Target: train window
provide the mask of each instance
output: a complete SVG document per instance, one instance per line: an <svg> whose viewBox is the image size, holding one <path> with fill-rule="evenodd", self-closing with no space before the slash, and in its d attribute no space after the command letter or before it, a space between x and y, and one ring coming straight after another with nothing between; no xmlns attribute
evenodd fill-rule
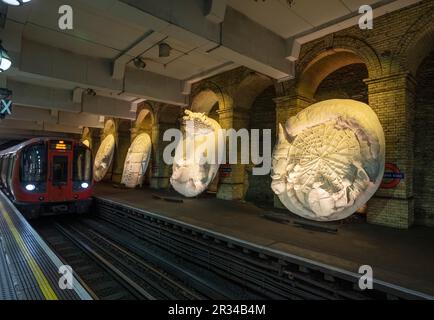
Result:
<svg viewBox="0 0 434 320"><path fill-rule="evenodd" d="M88 182L92 179L92 175L91 168L92 170L91 155L91 151L88 149L80 146L75 148L74 157L73 180L77 182L81 182L85 181Z"/></svg>
<svg viewBox="0 0 434 320"><path fill-rule="evenodd" d="M3 160L3 156L0 156L0 187L4 186L2 185L1 176L2 166Z"/></svg>
<svg viewBox="0 0 434 320"><path fill-rule="evenodd" d="M2 165L1 170L1 182L4 187L8 186L7 185L6 183L6 179L8 164L8 157L7 155L3 157Z"/></svg>
<svg viewBox="0 0 434 320"><path fill-rule="evenodd" d="M15 160L15 156L11 156L9 159L9 162L7 174L7 184L9 189L12 190L12 183L13 175L13 171Z"/></svg>
<svg viewBox="0 0 434 320"><path fill-rule="evenodd" d="M68 176L68 157L66 156L53 156L53 170L52 174L53 180L53 185L58 185L67 184Z"/></svg>
<svg viewBox="0 0 434 320"><path fill-rule="evenodd" d="M46 148L44 144L36 144L38 145L33 145L25 149L23 153L21 165L20 176L21 182L26 183L41 183L46 181L47 177L47 153Z"/></svg>

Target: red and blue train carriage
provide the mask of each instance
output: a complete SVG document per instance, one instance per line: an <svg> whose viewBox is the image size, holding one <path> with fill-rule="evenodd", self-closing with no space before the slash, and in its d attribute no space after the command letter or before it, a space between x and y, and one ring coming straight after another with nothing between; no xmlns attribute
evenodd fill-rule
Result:
<svg viewBox="0 0 434 320"><path fill-rule="evenodd" d="M84 213L88 211L92 203L91 199L93 187L92 160L91 150L80 142L69 139L35 138L0 152L0 188L14 203L24 216L31 219L44 215L52 215L64 213Z"/></svg>

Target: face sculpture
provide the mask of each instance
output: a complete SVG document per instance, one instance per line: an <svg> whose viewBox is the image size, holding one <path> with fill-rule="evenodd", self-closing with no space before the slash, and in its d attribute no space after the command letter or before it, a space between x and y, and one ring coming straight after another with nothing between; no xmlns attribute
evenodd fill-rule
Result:
<svg viewBox="0 0 434 320"><path fill-rule="evenodd" d="M216 151L218 135L218 133L221 128L217 122L209 118L202 113L196 113L186 110L183 119L183 138L178 145L175 152L175 158L173 166L173 172L170 181L175 190L187 197L194 197L205 191L217 174L219 167L218 161L208 161L208 150Z"/></svg>
<svg viewBox="0 0 434 320"><path fill-rule="evenodd" d="M115 143L114 136L110 133L103 141L96 155L94 163L94 179L97 183L102 180L106 174L111 164L113 159Z"/></svg>
<svg viewBox="0 0 434 320"><path fill-rule="evenodd" d="M369 200L379 187L384 173L385 151L385 142L383 130L377 116L369 106L363 103L352 100L340 100L336 99L317 103L305 109L295 116L289 119L284 127L279 126L279 140L273 153L272 172L272 189L286 207L292 212L305 218L320 221L330 221L344 219L352 214Z"/></svg>
<svg viewBox="0 0 434 320"><path fill-rule="evenodd" d="M128 188L134 188L142 183L145 174L149 163L151 154L152 144L150 136L146 133L142 133L135 138L128 151L126 158L121 182Z"/></svg>

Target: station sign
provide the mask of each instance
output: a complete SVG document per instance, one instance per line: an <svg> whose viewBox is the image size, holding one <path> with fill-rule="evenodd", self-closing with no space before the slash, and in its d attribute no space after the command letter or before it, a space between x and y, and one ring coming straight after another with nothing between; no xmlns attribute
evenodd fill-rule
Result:
<svg viewBox="0 0 434 320"><path fill-rule="evenodd" d="M385 166L385 172L383 177L383 181L381 185L381 188L386 189L392 189L399 185L400 181L404 179L404 175L396 165L391 163L386 163Z"/></svg>
<svg viewBox="0 0 434 320"><path fill-rule="evenodd" d="M228 164L222 164L219 169L219 171L220 177L225 178L230 176L232 172L232 167Z"/></svg>
<svg viewBox="0 0 434 320"><path fill-rule="evenodd" d="M7 116L12 114L12 102L11 97L13 92L5 88L0 88L0 119L4 119Z"/></svg>

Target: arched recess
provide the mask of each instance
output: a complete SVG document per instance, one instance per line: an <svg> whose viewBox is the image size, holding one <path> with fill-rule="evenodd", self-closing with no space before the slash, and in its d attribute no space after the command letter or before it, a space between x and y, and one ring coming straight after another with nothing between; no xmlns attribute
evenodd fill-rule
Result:
<svg viewBox="0 0 434 320"><path fill-rule="evenodd" d="M369 78L375 78L380 76L383 72L381 61L375 50L361 39L345 36L341 37L331 36L322 42L317 44L303 54L296 66L297 87L296 92L304 97L312 99L320 83L329 75L335 71L351 64L365 64L368 71Z"/></svg>
<svg viewBox="0 0 434 320"><path fill-rule="evenodd" d="M256 73L250 73L244 78L238 86L234 98L234 107L239 108L244 110L248 110L252 107L253 103L258 96L267 88L273 85L273 81L269 78L263 75Z"/></svg>
<svg viewBox="0 0 434 320"><path fill-rule="evenodd" d="M104 126L101 137L101 143L96 154L94 161L94 178L96 182L109 179L110 178L108 174L112 169L113 162L116 142L117 140L117 122L113 119L107 119Z"/></svg>
<svg viewBox="0 0 434 320"><path fill-rule="evenodd" d="M230 101L232 101L228 95L224 93L222 89L216 84L211 81L206 82L196 89L192 99L190 110L194 112L200 112L206 114L210 118L220 123L219 110L224 110L228 106ZM208 185L207 193L217 194L220 182L220 177L218 173L213 181Z"/></svg>
<svg viewBox="0 0 434 320"><path fill-rule="evenodd" d="M153 157L151 157L152 151L152 138L154 122L154 114L152 105L148 103L144 103L138 106L136 119L133 123L131 130L130 144L123 165L123 170L121 182L131 189L139 185L150 185L152 163Z"/></svg>
<svg viewBox="0 0 434 320"><path fill-rule="evenodd" d="M152 135L152 128L155 122L155 117L153 109L151 105L147 103L144 103L138 107L136 120L134 122L133 127L131 130L131 136L132 140L139 134L145 132L149 134L150 135Z"/></svg>
<svg viewBox="0 0 434 320"><path fill-rule="evenodd" d="M414 204L415 222L420 225L434 227L434 143L433 145L434 137L434 47L428 55L423 59L416 72L416 96L415 115L413 127L414 129L414 177L413 182Z"/></svg>
<svg viewBox="0 0 434 320"><path fill-rule="evenodd" d="M335 49L324 52L322 52L309 63L299 76L297 84L297 93L307 98L314 99L315 95L320 85L328 76L341 69L348 66L358 64L356 65L364 64L363 59L355 53L345 49ZM351 81L353 79L346 79L347 81Z"/></svg>
<svg viewBox="0 0 434 320"><path fill-rule="evenodd" d="M92 134L90 128L86 127L84 127L82 133L80 141L85 145L91 149L92 149Z"/></svg>
<svg viewBox="0 0 434 320"><path fill-rule="evenodd" d="M314 94L314 100L318 102L330 99L353 99L368 104L368 88L364 80L368 78L368 71L364 63L352 63L354 64L347 65L338 69L326 76L318 86Z"/></svg>
<svg viewBox="0 0 434 320"><path fill-rule="evenodd" d="M422 12L412 25L408 29L400 39L392 55L390 66L390 72L392 73L402 71L409 71L413 76L417 76L418 69L422 62L433 49L434 47L434 8L427 12Z"/></svg>
<svg viewBox="0 0 434 320"><path fill-rule="evenodd" d="M273 99L276 97L273 80L266 76L255 72L248 72L236 88L234 96L233 125L235 129L259 129L260 134L259 145L260 154L262 155L264 145L263 134L263 130L268 129L272 131L271 137L274 138L275 134L276 113ZM265 195L270 188L263 189L267 184L268 176L253 176L252 172L254 165L252 162L247 165L236 165L232 168L234 176L238 177L232 183L243 183L242 198L256 202L264 202ZM262 197L259 192L262 188ZM270 146L273 148L273 141Z"/></svg>
<svg viewBox="0 0 434 320"><path fill-rule="evenodd" d="M193 98L190 109L195 112L199 112L203 113L208 114L213 110L217 104L217 108L218 107L219 99L218 95L213 91L209 89L207 89L200 92Z"/></svg>

